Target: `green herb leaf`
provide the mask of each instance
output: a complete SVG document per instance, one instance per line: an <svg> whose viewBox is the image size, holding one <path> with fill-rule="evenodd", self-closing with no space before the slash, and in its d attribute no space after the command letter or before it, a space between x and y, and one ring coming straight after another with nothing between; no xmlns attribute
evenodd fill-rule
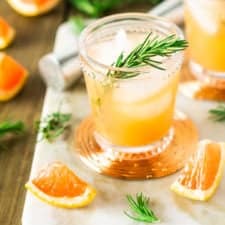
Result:
<svg viewBox="0 0 225 225"><path fill-rule="evenodd" d="M140 44L125 57L123 52L119 55L113 66L120 67L130 68L134 68L142 66L146 66L148 65L161 70L165 68L161 67L162 61L154 59L155 56L168 57L177 52L185 49L188 45L187 41L176 37L176 35L171 35L164 38L160 38L159 36L149 33L143 42ZM113 78L120 79L125 79L134 77L139 75L139 73L131 72L119 72L109 71L107 75Z"/></svg>
<svg viewBox="0 0 225 225"><path fill-rule="evenodd" d="M161 0L149 0L150 3L154 5L158 4L159 3L163 1Z"/></svg>
<svg viewBox="0 0 225 225"><path fill-rule="evenodd" d="M133 198L130 194L126 196L130 209L132 212L132 214L129 213L125 211L124 213L130 218L136 221L144 222L149 223L160 222L160 221L156 216L152 210L150 209L149 202L149 198L145 196L141 193L137 193L135 197L137 198Z"/></svg>
<svg viewBox="0 0 225 225"><path fill-rule="evenodd" d="M14 122L10 121L5 121L0 123L0 137L2 137L7 134L9 133L13 133L17 134L20 133L24 131L24 126L23 122L19 121Z"/></svg>
<svg viewBox="0 0 225 225"><path fill-rule="evenodd" d="M64 114L59 112L55 112L55 113L50 114L45 117L40 121L37 121L36 124L36 128L37 132L41 134L41 140L44 139L50 142L52 141L63 133L68 126L69 125L68 123L72 116L71 114Z"/></svg>
<svg viewBox="0 0 225 225"><path fill-rule="evenodd" d="M80 10L80 11L84 12L89 15L92 16L97 16L98 14L97 8L88 0L69 0L73 6Z"/></svg>
<svg viewBox="0 0 225 225"><path fill-rule="evenodd" d="M118 0L69 0L72 5L73 6L79 10L85 13L90 16L94 17L98 17L103 15L106 12L110 10L112 10L120 6L125 6L123 5L131 4L136 2L136 0L122 0L124 1ZM148 2L154 5L157 4L163 0L143 0L143 2Z"/></svg>
<svg viewBox="0 0 225 225"><path fill-rule="evenodd" d="M84 19L80 16L74 16L69 19L69 23L72 25L73 29L76 34L80 34L83 29L84 29L86 25Z"/></svg>
<svg viewBox="0 0 225 225"><path fill-rule="evenodd" d="M209 110L210 118L211 119L218 122L225 122L225 104L219 104L216 108L212 109Z"/></svg>

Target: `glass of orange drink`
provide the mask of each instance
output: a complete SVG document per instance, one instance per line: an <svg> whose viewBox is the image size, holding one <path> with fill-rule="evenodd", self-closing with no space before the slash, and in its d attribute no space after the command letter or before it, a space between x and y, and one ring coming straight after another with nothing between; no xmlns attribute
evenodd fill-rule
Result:
<svg viewBox="0 0 225 225"><path fill-rule="evenodd" d="M194 75L200 80L207 83L212 86L216 84L220 88L225 89L225 0L185 0L185 14L186 32L189 45L190 64L190 68Z"/></svg>
<svg viewBox="0 0 225 225"><path fill-rule="evenodd" d="M121 52L127 54L143 41L149 32L164 37L173 34L179 37L183 37L182 33L178 27L172 23L156 17L152 17L146 14L136 13L128 13L124 14L119 14L103 18L91 24L82 32L79 43L80 51L80 57L91 108L91 112L95 127L94 137L100 146L106 148L110 146L121 150L136 151L147 148L151 145L157 143L167 137L171 136L173 132L172 125L180 69L183 58L183 52L178 52L173 54L169 57L164 57L162 65L165 70L160 70L156 68L149 66L130 68L124 68L113 66L113 62L117 59ZM110 71L123 73L138 73L139 75L135 77L124 79L109 79L106 74Z"/></svg>

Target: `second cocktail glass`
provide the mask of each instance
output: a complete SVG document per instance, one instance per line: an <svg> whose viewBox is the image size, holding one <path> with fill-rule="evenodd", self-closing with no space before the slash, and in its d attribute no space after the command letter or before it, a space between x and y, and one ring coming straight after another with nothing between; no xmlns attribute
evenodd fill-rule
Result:
<svg viewBox="0 0 225 225"><path fill-rule="evenodd" d="M196 77L201 81L210 86L214 86L217 88L225 90L225 0L185 0L185 16L186 32L189 43L190 66L191 70Z"/></svg>
<svg viewBox="0 0 225 225"><path fill-rule="evenodd" d="M80 56L93 117L95 126L95 138L98 144L104 148L111 147L126 151L141 151L145 149L149 150L149 146L158 143L167 137L171 138L173 134L172 124L180 69L183 57L183 52L177 52L168 57L155 57L154 60L162 60L161 66L163 70L149 66L144 66L132 68L116 67L115 62L119 55L122 53L126 55L145 39L148 34L155 35L164 38L173 34L178 38L182 38L182 34L179 28L170 22L144 14L128 13L130 14L120 14L101 19L87 27L82 34L80 40ZM128 76L126 79L117 78L111 79L109 73L139 74L133 78Z"/></svg>

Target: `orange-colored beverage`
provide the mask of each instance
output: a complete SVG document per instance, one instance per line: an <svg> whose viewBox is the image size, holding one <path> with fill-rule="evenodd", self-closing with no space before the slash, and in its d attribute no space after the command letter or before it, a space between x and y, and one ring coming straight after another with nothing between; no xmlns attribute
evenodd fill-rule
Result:
<svg viewBox="0 0 225 225"><path fill-rule="evenodd" d="M178 73L171 75L166 84L158 88L153 93L150 88L151 85L145 84L148 82L152 82L150 78L144 80L118 81L117 87L106 86L93 79L87 74L85 76L88 93L91 98L91 107L96 126L96 131L102 135L113 144L124 146L137 146L149 144L160 139L165 135L166 135L171 125L174 111L175 96L178 82Z"/></svg>
<svg viewBox="0 0 225 225"><path fill-rule="evenodd" d="M213 71L221 72L225 72L225 0L186 0L185 5L185 12L186 32L189 45L190 59L196 63L200 65L205 69Z"/></svg>
<svg viewBox="0 0 225 225"><path fill-rule="evenodd" d="M92 116L94 120L96 139L100 136L114 146L133 147L144 146L158 141L169 133L172 123L174 113L175 101L179 77L179 73L182 61L182 51L168 57L161 58L159 57L154 60L163 60L162 64L163 70L149 66L132 68L119 68L111 66L122 52L126 55L130 53L135 47L144 41L149 32L160 37L164 38L171 34L175 34L179 37L183 37L177 27L159 23L165 23L157 18L153 18L146 16L142 17L138 13L138 17L132 18L127 18L121 23L119 20L105 25L105 29L100 27L98 33L94 27L92 34L84 33L82 42L81 49L81 60L87 89L90 103ZM109 78L106 74L110 71L119 72L129 73L127 72L138 73L137 77L122 79ZM170 30L171 26L175 29ZM139 16L141 21L137 19ZM159 28L161 24L163 28Z"/></svg>

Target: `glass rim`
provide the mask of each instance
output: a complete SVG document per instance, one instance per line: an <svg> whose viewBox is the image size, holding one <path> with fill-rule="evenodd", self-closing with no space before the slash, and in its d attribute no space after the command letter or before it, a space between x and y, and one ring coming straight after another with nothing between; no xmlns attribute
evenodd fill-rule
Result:
<svg viewBox="0 0 225 225"><path fill-rule="evenodd" d="M88 25L81 33L78 41L78 45L80 57L82 57L86 61L98 66L99 68L111 71L126 72L135 72L139 73L140 72L144 73L149 71L150 70L155 69L151 66L143 66L131 68L125 67L117 67L112 65L108 65L100 62L92 57L88 54L85 45L85 39L87 35L91 34L92 30L93 31L102 25L106 27L108 23L113 22L111 23L116 22L121 20L138 19L143 21L148 22L151 24L154 22L159 22L165 25L170 29L172 28L174 32L175 35L180 38L184 38L184 36L182 30L174 23L168 20L161 17L155 16L145 13L138 13L134 12L136 13L120 13L104 17L93 22ZM175 54L179 54L183 55L183 51L174 53Z"/></svg>

